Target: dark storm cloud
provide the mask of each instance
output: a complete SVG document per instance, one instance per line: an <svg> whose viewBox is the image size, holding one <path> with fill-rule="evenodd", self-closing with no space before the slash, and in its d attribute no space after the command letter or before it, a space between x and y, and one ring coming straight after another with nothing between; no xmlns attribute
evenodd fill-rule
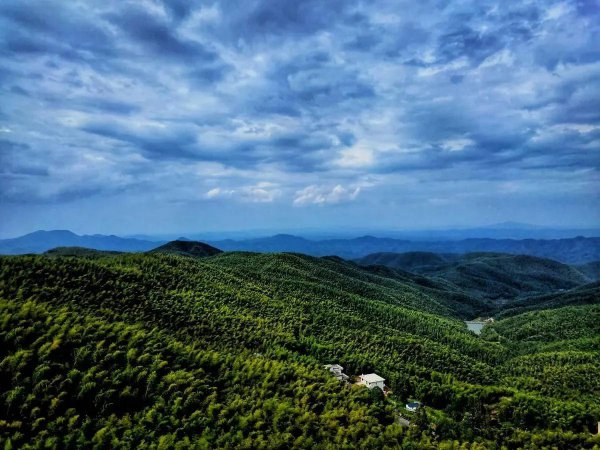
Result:
<svg viewBox="0 0 600 450"><path fill-rule="evenodd" d="M421 185L413 200L452 194L441 180L460 182L456 195L483 179L506 184L512 195L561 192L569 175L585 196L592 196L599 165L600 131L600 11L596 2L583 0L515 2L479 1L296 1L250 0L245 2L150 0L135 2L89 2L5 1L0 4L0 153L2 198L6 201L68 202L74 199L133 192L165 198L217 198L222 201L281 202L291 206L299 194L303 205L329 198L351 202L394 201L393 192L424 178L432 182Z"/></svg>
<svg viewBox="0 0 600 450"><path fill-rule="evenodd" d="M175 129L168 130L166 133L161 130L154 129L133 131L118 124L108 123L93 123L82 126L82 130L87 132L130 144L134 148L142 150L148 158L159 159L182 158L193 158L196 141L195 134L189 130Z"/></svg>
<svg viewBox="0 0 600 450"><path fill-rule="evenodd" d="M98 60L118 56L115 43L106 29L98 25L98 21L83 8L78 8L69 2L59 4L37 1L27 2L26 6L22 2L8 1L0 4L0 14L4 28L2 47L4 52L13 53L17 57L23 53L42 53L46 55L56 55L64 58L84 61L92 59Z"/></svg>

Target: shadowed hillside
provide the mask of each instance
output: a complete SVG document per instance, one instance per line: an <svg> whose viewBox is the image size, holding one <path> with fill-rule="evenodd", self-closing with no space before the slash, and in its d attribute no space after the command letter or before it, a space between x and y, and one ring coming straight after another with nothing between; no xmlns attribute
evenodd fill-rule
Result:
<svg viewBox="0 0 600 450"><path fill-rule="evenodd" d="M415 272L433 279L444 280L466 294L480 298L493 299L509 299L524 296L553 292L563 289L570 289L586 283L589 279L575 268L552 260L523 255L480 253L461 255L438 255L426 253L411 253L407 254L374 254L358 260L359 264L370 264L377 262Z"/></svg>
<svg viewBox="0 0 600 450"><path fill-rule="evenodd" d="M122 252L97 250L83 247L57 247L44 252L44 254L50 256L61 256L84 257L98 257L112 255L116 255Z"/></svg>
<svg viewBox="0 0 600 450"><path fill-rule="evenodd" d="M536 310L561 308L567 306L574 306L592 304L600 304L600 281L594 283L586 284L565 292L561 292L537 296L529 297L506 303L503 307L496 315L496 317L505 317L512 316L526 312Z"/></svg>
<svg viewBox="0 0 600 450"><path fill-rule="evenodd" d="M600 261L595 261L586 264L577 266L577 269L590 279L592 281L600 281Z"/></svg>
<svg viewBox="0 0 600 450"><path fill-rule="evenodd" d="M157 253L174 254L183 256L198 257L204 257L213 256L222 252L222 251L205 243L196 241L176 240L160 246L150 251L150 253Z"/></svg>

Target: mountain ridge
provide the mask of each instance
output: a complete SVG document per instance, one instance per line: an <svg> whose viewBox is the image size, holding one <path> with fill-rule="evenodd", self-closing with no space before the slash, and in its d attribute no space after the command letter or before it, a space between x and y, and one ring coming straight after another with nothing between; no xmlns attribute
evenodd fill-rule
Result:
<svg viewBox="0 0 600 450"><path fill-rule="evenodd" d="M473 238L458 240L436 241L420 241L372 236L368 235L345 239L313 240L289 234L279 234L274 236L241 240L202 240L207 244L225 251L281 252L294 252L318 256L336 255L346 259L356 259L372 253L383 252L405 253L413 251L443 253L496 252L528 255L547 258L570 264L583 264L600 260L600 238L581 237L562 239L507 239ZM77 235L67 230L39 231L16 238L0 240L0 254L42 253L56 247L85 247L99 250L122 251L128 252L147 251L167 242L165 241L149 241L112 235ZM188 239L180 236L179 240Z"/></svg>

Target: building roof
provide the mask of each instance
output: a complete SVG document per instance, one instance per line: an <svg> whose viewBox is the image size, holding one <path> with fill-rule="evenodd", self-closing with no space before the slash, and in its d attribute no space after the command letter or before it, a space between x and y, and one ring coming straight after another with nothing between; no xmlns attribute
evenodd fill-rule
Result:
<svg viewBox="0 0 600 450"><path fill-rule="evenodd" d="M385 379L374 373L370 373L372 374L365 374L361 375L362 380L369 383L373 383L385 381Z"/></svg>

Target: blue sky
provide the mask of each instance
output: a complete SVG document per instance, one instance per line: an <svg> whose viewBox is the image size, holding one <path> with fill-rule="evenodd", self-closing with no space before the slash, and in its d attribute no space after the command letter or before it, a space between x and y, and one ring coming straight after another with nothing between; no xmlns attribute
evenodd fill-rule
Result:
<svg viewBox="0 0 600 450"><path fill-rule="evenodd" d="M1 1L0 7L0 234L7 236L39 229L66 228L85 233L157 233L217 230L369 227L394 229L478 225L511 220L553 226L587 227L600 225L600 4L596 1L337 1L106 1Z"/></svg>

